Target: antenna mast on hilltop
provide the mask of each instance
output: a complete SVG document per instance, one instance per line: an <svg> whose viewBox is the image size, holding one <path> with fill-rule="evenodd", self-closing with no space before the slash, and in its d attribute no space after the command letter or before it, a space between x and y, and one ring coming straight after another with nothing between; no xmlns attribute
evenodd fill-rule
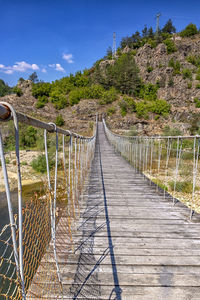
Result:
<svg viewBox="0 0 200 300"><path fill-rule="evenodd" d="M159 19L161 15L161 13L157 13L156 16L156 32L157 36L159 32Z"/></svg>
<svg viewBox="0 0 200 300"><path fill-rule="evenodd" d="M113 36L113 44L112 55L112 59L116 57L116 34L114 31Z"/></svg>

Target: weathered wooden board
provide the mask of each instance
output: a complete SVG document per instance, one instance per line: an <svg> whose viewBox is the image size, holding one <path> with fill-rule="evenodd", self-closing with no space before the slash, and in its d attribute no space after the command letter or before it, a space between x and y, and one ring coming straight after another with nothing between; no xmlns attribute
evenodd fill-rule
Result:
<svg viewBox="0 0 200 300"><path fill-rule="evenodd" d="M139 174L122 158L116 153L105 137L101 122L99 128L99 142L96 148L95 158L93 164L86 194L80 210L80 218L74 226L73 235L74 244L72 249L66 249L59 252L59 262L61 269L64 286L64 292L63 299L93 299L104 300L112 299L135 300L196 300L200 298L200 217L196 213L192 221L189 220L189 209L179 202L174 207L171 200L157 193L154 185L150 186L143 176ZM105 190L103 192L100 154L103 173L103 177ZM47 299L62 299L63 298L52 295ZM63 238L68 239L67 233L63 233ZM53 263L49 257L49 264ZM38 269L38 278L40 278L40 273ZM47 276L46 281L51 279Z"/></svg>

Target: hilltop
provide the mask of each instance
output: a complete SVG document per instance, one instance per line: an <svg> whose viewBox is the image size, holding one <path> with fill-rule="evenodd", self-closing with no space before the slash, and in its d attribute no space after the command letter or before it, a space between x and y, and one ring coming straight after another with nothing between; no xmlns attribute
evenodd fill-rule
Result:
<svg viewBox="0 0 200 300"><path fill-rule="evenodd" d="M163 130L169 134L175 131L184 134L199 134L200 98L200 35L195 25L190 23L181 33L176 34L170 19L160 32L154 33L152 29L145 27L140 35L138 31L130 37L123 38L115 54L109 48L106 56L93 64L92 68L61 79L51 83L39 82L35 73L31 80L25 80L21 78L14 90L0 99L9 102L20 111L41 119L55 121L60 126L85 134L91 134L96 112L106 114L109 125L118 132L123 132L131 129L131 134L162 134Z"/></svg>

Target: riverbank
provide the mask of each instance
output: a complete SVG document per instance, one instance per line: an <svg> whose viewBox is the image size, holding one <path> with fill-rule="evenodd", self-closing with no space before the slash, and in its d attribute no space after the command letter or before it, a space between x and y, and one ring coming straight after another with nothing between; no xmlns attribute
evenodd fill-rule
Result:
<svg viewBox="0 0 200 300"><path fill-rule="evenodd" d="M24 186L39 183L43 181L45 179L45 175L40 174L34 171L31 165L32 160L37 158L41 153L40 151L21 150L20 153L21 168L22 184ZM9 180L10 188L13 191L16 187L17 189L17 171L16 160L15 151L9 151L11 152L5 154L6 163L8 175ZM1 167L0 169L0 192L4 191L5 190L3 173Z"/></svg>

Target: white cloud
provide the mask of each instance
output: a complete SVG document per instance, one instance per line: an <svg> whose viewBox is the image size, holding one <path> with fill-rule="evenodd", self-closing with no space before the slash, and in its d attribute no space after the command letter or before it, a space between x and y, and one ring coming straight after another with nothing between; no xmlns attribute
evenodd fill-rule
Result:
<svg viewBox="0 0 200 300"><path fill-rule="evenodd" d="M73 55L71 54L67 54L63 53L62 58L67 61L67 62L71 64L72 63L74 63L73 59Z"/></svg>
<svg viewBox="0 0 200 300"><path fill-rule="evenodd" d="M65 72L65 69L58 63L54 64L49 64L48 66L55 69L56 71Z"/></svg>
<svg viewBox="0 0 200 300"><path fill-rule="evenodd" d="M39 70L39 68L36 64L32 64L32 65L23 61L21 62L16 62L15 65L13 65L12 69L16 71L22 72L26 72L28 70Z"/></svg>
<svg viewBox="0 0 200 300"><path fill-rule="evenodd" d="M47 73L47 71L44 67L41 71L43 73Z"/></svg>
<svg viewBox="0 0 200 300"><path fill-rule="evenodd" d="M4 73L7 74L13 74L15 72L12 70L5 70Z"/></svg>
<svg viewBox="0 0 200 300"><path fill-rule="evenodd" d="M0 67L1 71L7 74L13 74L15 72L26 72L32 70L39 70L39 68L37 64L30 64L24 61L20 61L22 62L17 62L12 66L5 66L2 64L0 64Z"/></svg>
<svg viewBox="0 0 200 300"><path fill-rule="evenodd" d="M58 71L65 72L64 68L59 64L57 62L56 67L57 72Z"/></svg>
<svg viewBox="0 0 200 300"><path fill-rule="evenodd" d="M32 64L32 69L35 70L39 70L39 69L38 65L34 64Z"/></svg>

